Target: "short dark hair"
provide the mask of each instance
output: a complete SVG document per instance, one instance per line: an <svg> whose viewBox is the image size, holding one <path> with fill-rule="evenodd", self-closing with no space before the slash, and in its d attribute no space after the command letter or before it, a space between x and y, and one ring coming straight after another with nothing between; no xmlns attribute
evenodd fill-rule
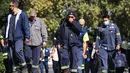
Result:
<svg viewBox="0 0 130 73"><path fill-rule="evenodd" d="M105 15L101 18L108 18L109 20L109 15Z"/></svg>
<svg viewBox="0 0 130 73"><path fill-rule="evenodd" d="M17 0L13 0L11 1L17 8L19 6L19 2Z"/></svg>

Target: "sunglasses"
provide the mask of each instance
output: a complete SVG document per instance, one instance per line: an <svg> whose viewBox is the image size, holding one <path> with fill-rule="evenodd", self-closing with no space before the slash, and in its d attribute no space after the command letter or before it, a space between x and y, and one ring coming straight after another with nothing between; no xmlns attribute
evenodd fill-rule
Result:
<svg viewBox="0 0 130 73"><path fill-rule="evenodd" d="M72 16L68 17L71 18L75 18Z"/></svg>
<svg viewBox="0 0 130 73"><path fill-rule="evenodd" d="M14 5L10 5L10 7L14 7Z"/></svg>

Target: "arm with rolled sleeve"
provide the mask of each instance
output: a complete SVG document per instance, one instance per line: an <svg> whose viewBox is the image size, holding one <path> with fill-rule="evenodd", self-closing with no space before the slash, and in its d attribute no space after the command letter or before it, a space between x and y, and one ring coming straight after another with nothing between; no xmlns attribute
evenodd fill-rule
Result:
<svg viewBox="0 0 130 73"><path fill-rule="evenodd" d="M48 35L45 23L41 20L43 19L40 20L41 26L41 30L42 40L47 41Z"/></svg>
<svg viewBox="0 0 130 73"><path fill-rule="evenodd" d="M28 18L26 14L27 13L22 12L22 21L23 27L25 34L25 38L30 39L30 34L29 23Z"/></svg>
<svg viewBox="0 0 130 73"><path fill-rule="evenodd" d="M116 24L115 27L115 31L116 37L115 35L116 45L120 45L121 43L121 37L120 32Z"/></svg>

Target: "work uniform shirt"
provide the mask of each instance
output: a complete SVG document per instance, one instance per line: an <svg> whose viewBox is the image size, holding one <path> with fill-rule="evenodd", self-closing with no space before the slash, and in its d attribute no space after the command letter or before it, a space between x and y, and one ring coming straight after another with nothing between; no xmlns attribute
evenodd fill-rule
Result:
<svg viewBox="0 0 130 73"><path fill-rule="evenodd" d="M36 16L35 20L31 21L29 21L30 33L30 42L27 44L33 46L37 46L41 45L42 41L47 41L48 34L47 33L46 26L43 22L42 19L41 19L37 17Z"/></svg>
<svg viewBox="0 0 130 73"><path fill-rule="evenodd" d="M75 46L82 47L82 43L80 41L80 37L79 37L81 29L82 29L82 27L79 23L79 21L78 23L75 19L72 23L68 23L67 25L69 29L69 35L68 40L69 38L68 42L69 40L69 45L70 47Z"/></svg>
<svg viewBox="0 0 130 73"><path fill-rule="evenodd" d="M102 26L98 28L98 32L96 40L96 49L102 48L106 50L114 50L117 44L121 44L121 38L119 30L116 24L111 23L107 26Z"/></svg>

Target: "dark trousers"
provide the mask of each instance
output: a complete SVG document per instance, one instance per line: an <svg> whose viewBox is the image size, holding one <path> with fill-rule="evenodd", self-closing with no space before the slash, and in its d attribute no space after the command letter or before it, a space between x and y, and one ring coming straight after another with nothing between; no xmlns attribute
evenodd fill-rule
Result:
<svg viewBox="0 0 130 73"><path fill-rule="evenodd" d="M78 71L78 52L79 54L78 49L80 49L76 46L74 46L71 48L70 61L70 66L71 70L70 68L71 73L77 73ZM82 62L82 61L81 60L81 62Z"/></svg>
<svg viewBox="0 0 130 73"><path fill-rule="evenodd" d="M3 60L6 71L5 73L11 73L12 71L11 62L7 59L5 59Z"/></svg>
<svg viewBox="0 0 130 73"><path fill-rule="evenodd" d="M116 69L116 73L123 73L124 71L124 67L117 67Z"/></svg>
<svg viewBox="0 0 130 73"><path fill-rule="evenodd" d="M31 63L29 61L33 60L32 61L32 73L38 73L39 65L40 53L41 49L41 45L39 46L31 46L25 45L24 52L25 58L27 63ZM28 69L30 70L29 67Z"/></svg>
<svg viewBox="0 0 130 73"><path fill-rule="evenodd" d="M8 41L8 46L9 44L8 50L9 48L8 57L9 61L12 62L12 69L14 70L18 68L22 68L22 67L26 66L25 58L23 52L23 41L21 38L20 40L14 41ZM17 68L17 66L18 66L18 67Z"/></svg>
<svg viewBox="0 0 130 73"><path fill-rule="evenodd" d="M69 53L68 48L63 47L63 48L60 49L60 60L61 70L63 71L67 69L69 69L70 60L69 57Z"/></svg>
<svg viewBox="0 0 130 73"><path fill-rule="evenodd" d="M130 67L130 58L129 59L130 55L130 50L127 50L127 56L126 54L127 57L128 67ZM129 69L129 73L130 73L130 68Z"/></svg>
<svg viewBox="0 0 130 73"><path fill-rule="evenodd" d="M102 48L100 49L99 50L99 57L101 61L101 63L102 73L115 73L115 67L113 58L114 52L115 51L108 51L103 48Z"/></svg>
<svg viewBox="0 0 130 73"><path fill-rule="evenodd" d="M100 61L99 55L96 56L97 60L96 58L97 64L97 68L96 66L97 72L97 73L101 73L102 72L101 67L102 63L101 65L101 59Z"/></svg>
<svg viewBox="0 0 130 73"><path fill-rule="evenodd" d="M54 61L53 59L53 69L54 73L60 73L60 70L59 61Z"/></svg>
<svg viewBox="0 0 130 73"><path fill-rule="evenodd" d="M11 73L12 69L13 71L12 66L12 62L9 60L8 55L8 51L10 51L6 48L2 47L2 45L0 45L0 55L4 56L3 57L3 62L6 70L5 73ZM2 55L6 53L7 53L7 55Z"/></svg>
<svg viewBox="0 0 130 73"><path fill-rule="evenodd" d="M48 73L48 68L49 70L48 65L48 61L40 61L40 67L41 73L44 73L44 69L45 67L45 72Z"/></svg>
<svg viewBox="0 0 130 73"><path fill-rule="evenodd" d="M89 73L90 70L91 72L92 73L97 73L98 69L97 64L96 62L91 60L92 61L87 62L89 61L85 61L85 73Z"/></svg>

